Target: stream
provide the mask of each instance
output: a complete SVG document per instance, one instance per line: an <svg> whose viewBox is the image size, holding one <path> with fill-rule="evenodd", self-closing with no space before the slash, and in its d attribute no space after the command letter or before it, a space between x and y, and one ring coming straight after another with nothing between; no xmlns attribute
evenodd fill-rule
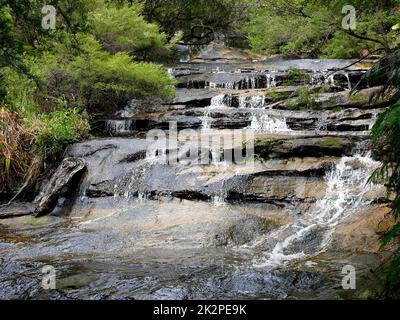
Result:
<svg viewBox="0 0 400 320"><path fill-rule="evenodd" d="M318 299L343 297L342 268L351 264L357 270L359 295L373 288L377 280L370 270L378 266L386 254L379 250L377 226L389 213L385 187L367 181L380 162L368 147L368 134L378 115L384 111L386 106L349 98L349 92L366 70L356 66L350 69L338 70L353 62L344 60L287 60L276 58L254 61L217 46L216 50L205 50L194 60L167 66L169 74L177 80L177 95L160 106L155 100L144 111L139 100L133 100L123 109L99 115L93 121L95 138L69 146L64 156L83 159L87 168L72 195L61 197L51 214L37 218L29 216L0 220L0 299ZM313 88L320 85L328 86L329 90L319 93L316 101L318 108L303 108L296 99L295 92L300 87ZM55 269L56 289L47 291L42 285L44 265ZM244 149L252 156L242 163L226 160L227 153ZM290 79L291 68L306 70L303 79ZM222 138L230 144L215 147L211 142ZM230 139L234 132L242 134L240 140ZM371 88L361 88L362 93L369 94ZM158 138L148 140L152 132Z"/></svg>

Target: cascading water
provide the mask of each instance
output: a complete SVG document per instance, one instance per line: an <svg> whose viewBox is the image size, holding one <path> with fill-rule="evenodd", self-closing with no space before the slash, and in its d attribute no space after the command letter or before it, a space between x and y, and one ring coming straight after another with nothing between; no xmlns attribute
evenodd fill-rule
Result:
<svg viewBox="0 0 400 320"><path fill-rule="evenodd" d="M316 133L319 134L326 134L327 132L328 126L327 128L328 122L328 117L327 113L322 112L320 115L316 128Z"/></svg>
<svg viewBox="0 0 400 320"><path fill-rule="evenodd" d="M267 74L267 88L276 87L276 79L275 75L271 74Z"/></svg>
<svg viewBox="0 0 400 320"><path fill-rule="evenodd" d="M127 134L132 132L133 122L132 120L127 119L124 119L120 120L107 120L106 123L106 131L112 134Z"/></svg>
<svg viewBox="0 0 400 320"><path fill-rule="evenodd" d="M364 195L373 188L381 187L368 183L369 178L375 170L379 167L380 163L371 159L370 153L367 154L363 156L359 154L352 157L343 157L339 163L333 171L329 172L326 178L327 182L327 189L325 197L316 203L316 214L314 220L332 227L338 224L356 209L366 204L363 200Z"/></svg>
<svg viewBox="0 0 400 320"><path fill-rule="evenodd" d="M347 80L348 85L348 89L349 91L352 90L352 86L349 75L350 74L346 73L344 74Z"/></svg>
<svg viewBox="0 0 400 320"><path fill-rule="evenodd" d="M239 96L238 98L239 104L239 108L263 108L265 105L265 97L263 96Z"/></svg>
<svg viewBox="0 0 400 320"><path fill-rule="evenodd" d="M217 108L226 107L225 100L228 99L229 99L229 95L226 95L222 94L211 98L211 103L209 107L210 108Z"/></svg>
<svg viewBox="0 0 400 320"><path fill-rule="evenodd" d="M208 130L211 128L212 120L211 114L212 110L221 108L225 108L228 107L231 102L232 96L230 95L226 95L222 94L214 97L211 100L210 106L206 107L204 111L204 114L202 118L202 129L204 130Z"/></svg>
<svg viewBox="0 0 400 320"><path fill-rule="evenodd" d="M375 188L383 188L380 186L371 184L367 181L375 169L379 167L380 163L371 159L370 154L364 155L357 154L351 157L342 157L339 162L332 171L328 172L325 178L327 186L325 196L316 202L315 208L305 213L294 223L286 226L278 230L268 237L278 239L272 250L264 261L255 263L259 266L278 266L297 259L313 256L324 251L329 245L334 228L357 210L369 204L370 201L364 200L365 194ZM313 240L309 241L309 239L318 239L318 241Z"/></svg>
<svg viewBox="0 0 400 320"><path fill-rule="evenodd" d="M249 127L252 130L257 133L278 133L291 132L291 129L287 125L285 119L282 120L276 117L274 117L264 113L258 113L254 112L251 117L251 123Z"/></svg>
<svg viewBox="0 0 400 320"><path fill-rule="evenodd" d="M209 82L208 85L209 88L213 89L217 88L221 88L231 90L238 90L239 88L239 83L237 82L229 82L221 83Z"/></svg>
<svg viewBox="0 0 400 320"><path fill-rule="evenodd" d="M216 82L212 81L208 82L207 85L208 87L213 89L217 88L221 88L229 90L250 89L272 88L277 86L276 79L276 75L271 73L265 74L261 73L259 74L249 75L249 76L233 81Z"/></svg>
<svg viewBox="0 0 400 320"><path fill-rule="evenodd" d="M326 77L324 83L332 86L335 86L335 83L334 74L329 75L327 78Z"/></svg>

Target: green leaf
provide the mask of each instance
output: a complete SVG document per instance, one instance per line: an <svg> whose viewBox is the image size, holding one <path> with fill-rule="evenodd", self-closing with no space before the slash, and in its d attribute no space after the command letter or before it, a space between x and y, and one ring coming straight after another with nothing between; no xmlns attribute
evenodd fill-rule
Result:
<svg viewBox="0 0 400 320"><path fill-rule="evenodd" d="M394 238L400 235L400 223L397 223L389 232L382 237L381 242L382 246L385 246L389 244Z"/></svg>

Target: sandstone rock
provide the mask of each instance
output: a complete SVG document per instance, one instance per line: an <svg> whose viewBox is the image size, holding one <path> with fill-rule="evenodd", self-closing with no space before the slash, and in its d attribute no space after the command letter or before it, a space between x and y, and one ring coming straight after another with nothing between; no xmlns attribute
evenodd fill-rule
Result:
<svg viewBox="0 0 400 320"><path fill-rule="evenodd" d="M335 250L346 250L354 252L368 252L375 253L381 250L380 238L382 234L388 231L395 223L393 216L389 214L391 210L387 205L377 205L373 206L369 206L353 215L337 227L333 234L331 248ZM385 249L390 251L390 247Z"/></svg>
<svg viewBox="0 0 400 320"><path fill-rule="evenodd" d="M53 210L57 203L58 198L60 197L63 192L66 192L74 178L76 178L85 168L85 161L80 158L65 158L43 190L39 197L36 201L37 204L34 212L35 216L40 216L49 213Z"/></svg>

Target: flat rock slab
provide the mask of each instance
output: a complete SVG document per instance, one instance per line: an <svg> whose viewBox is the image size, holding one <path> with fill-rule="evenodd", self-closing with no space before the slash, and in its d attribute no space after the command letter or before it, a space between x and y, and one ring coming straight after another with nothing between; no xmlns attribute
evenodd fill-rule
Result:
<svg viewBox="0 0 400 320"><path fill-rule="evenodd" d="M16 217L29 215L33 213L35 206L31 203L22 202L17 202L9 205L0 207L0 219L12 218Z"/></svg>

